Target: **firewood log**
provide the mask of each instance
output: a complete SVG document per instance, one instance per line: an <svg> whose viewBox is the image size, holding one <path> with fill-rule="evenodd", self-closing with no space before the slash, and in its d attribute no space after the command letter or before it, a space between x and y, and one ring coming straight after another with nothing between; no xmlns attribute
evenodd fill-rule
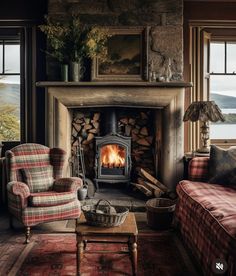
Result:
<svg viewBox="0 0 236 276"><path fill-rule="evenodd" d="M146 181L139 177L140 178L137 178L138 185L139 184L145 186L145 187L154 193L155 190L159 191L160 193L161 191L157 186Z"/></svg>
<svg viewBox="0 0 236 276"><path fill-rule="evenodd" d="M144 194L148 197L152 196L152 192L145 187L139 184L135 183L130 183L133 185Z"/></svg>
<svg viewBox="0 0 236 276"><path fill-rule="evenodd" d="M81 125L76 123L73 123L73 128L78 132L80 132L81 128Z"/></svg>
<svg viewBox="0 0 236 276"><path fill-rule="evenodd" d="M84 127L85 130L88 130L92 128L92 125L88 124L85 124Z"/></svg>
<svg viewBox="0 0 236 276"><path fill-rule="evenodd" d="M131 131L132 127L130 125L126 125L125 128L125 134L126 136L130 136Z"/></svg>
<svg viewBox="0 0 236 276"><path fill-rule="evenodd" d="M95 129L98 129L99 125L99 122L92 122L93 125Z"/></svg>
<svg viewBox="0 0 236 276"><path fill-rule="evenodd" d="M137 142L139 145L145 146L149 146L150 145L148 141L144 138L140 138L142 139L138 139Z"/></svg>
<svg viewBox="0 0 236 276"><path fill-rule="evenodd" d="M148 131L147 127L142 127L140 131L140 135L141 134L145 136L148 136Z"/></svg>
<svg viewBox="0 0 236 276"><path fill-rule="evenodd" d="M146 113L144 112L140 112L141 119L148 119L148 117Z"/></svg>
<svg viewBox="0 0 236 276"><path fill-rule="evenodd" d="M89 129L89 132L94 134L97 133L98 133L98 129L94 128L93 129Z"/></svg>
<svg viewBox="0 0 236 276"><path fill-rule="evenodd" d="M120 121L122 123L126 125L128 124L128 118L126 116L125 118L121 118Z"/></svg>
<svg viewBox="0 0 236 276"><path fill-rule="evenodd" d="M128 121L130 125L134 126L135 124L135 119L131 118L129 118L129 121Z"/></svg>
<svg viewBox="0 0 236 276"><path fill-rule="evenodd" d="M140 170L141 175L145 177L148 180L155 185L164 192L167 192L168 190L168 188L163 184L155 178L145 170L142 167Z"/></svg>
<svg viewBox="0 0 236 276"><path fill-rule="evenodd" d="M100 118L100 113L94 113L93 119L94 121L98 121Z"/></svg>
<svg viewBox="0 0 236 276"><path fill-rule="evenodd" d="M87 141L91 141L94 137L94 134L93 133L89 133L87 139Z"/></svg>

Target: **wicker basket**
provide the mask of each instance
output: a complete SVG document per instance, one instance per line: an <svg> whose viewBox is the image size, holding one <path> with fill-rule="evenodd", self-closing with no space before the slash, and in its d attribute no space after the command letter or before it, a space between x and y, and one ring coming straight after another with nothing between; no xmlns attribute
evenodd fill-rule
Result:
<svg viewBox="0 0 236 276"><path fill-rule="evenodd" d="M87 222L89 225L107 227L119 226L120 225L124 222L129 211L128 208L124 207L115 207L111 206L110 202L102 199L98 201L96 205L86 205L82 207L83 212ZM106 205L101 205L101 201L106 203Z"/></svg>

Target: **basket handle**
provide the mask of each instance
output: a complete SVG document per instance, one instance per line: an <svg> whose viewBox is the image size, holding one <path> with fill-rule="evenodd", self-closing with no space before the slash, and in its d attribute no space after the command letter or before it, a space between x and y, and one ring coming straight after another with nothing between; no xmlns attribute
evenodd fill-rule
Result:
<svg viewBox="0 0 236 276"><path fill-rule="evenodd" d="M95 209L96 211L99 206L101 202L103 202L107 203L107 204L110 208L111 204L108 200L102 199L100 199L97 203L95 207Z"/></svg>

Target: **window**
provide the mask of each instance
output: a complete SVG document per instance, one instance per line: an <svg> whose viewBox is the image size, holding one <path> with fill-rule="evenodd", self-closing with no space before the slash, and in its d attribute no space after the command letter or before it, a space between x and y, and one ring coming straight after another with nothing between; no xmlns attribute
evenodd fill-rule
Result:
<svg viewBox="0 0 236 276"><path fill-rule="evenodd" d="M215 101L222 111L225 117L225 122L221 122L211 123L210 128L210 139L223 140L224 142L228 142L228 140L236 139L236 42L227 40L223 41L220 41L212 41L210 44L210 99Z"/></svg>
<svg viewBox="0 0 236 276"><path fill-rule="evenodd" d="M0 36L0 141L20 141L20 39L3 39L2 40Z"/></svg>

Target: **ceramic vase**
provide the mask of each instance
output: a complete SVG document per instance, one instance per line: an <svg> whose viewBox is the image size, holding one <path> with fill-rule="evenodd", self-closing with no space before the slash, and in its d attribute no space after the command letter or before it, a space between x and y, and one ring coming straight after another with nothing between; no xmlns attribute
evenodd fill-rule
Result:
<svg viewBox="0 0 236 276"><path fill-rule="evenodd" d="M66 82L68 82L68 65L66 64L62 64L61 67L61 81Z"/></svg>
<svg viewBox="0 0 236 276"><path fill-rule="evenodd" d="M69 73L70 71L70 76L69 80L71 81L75 81L76 82L80 81L81 78L83 73L82 67L80 62L70 62L70 68Z"/></svg>

